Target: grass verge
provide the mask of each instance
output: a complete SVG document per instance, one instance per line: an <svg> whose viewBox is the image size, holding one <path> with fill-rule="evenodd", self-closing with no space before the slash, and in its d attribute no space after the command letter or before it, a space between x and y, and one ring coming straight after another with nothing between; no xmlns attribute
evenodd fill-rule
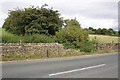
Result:
<svg viewBox="0 0 120 80"><path fill-rule="evenodd" d="M99 51L92 53L79 52L75 53L68 53L61 55L63 54L57 54L53 53L49 54L49 58L46 54L42 53L28 54L15 54L11 53L2 55L2 59L0 60L5 61L13 61L20 60L33 59L37 59L50 58L62 57L66 57L77 56L88 55L101 54L111 53L118 52L118 50L106 50L102 51Z"/></svg>

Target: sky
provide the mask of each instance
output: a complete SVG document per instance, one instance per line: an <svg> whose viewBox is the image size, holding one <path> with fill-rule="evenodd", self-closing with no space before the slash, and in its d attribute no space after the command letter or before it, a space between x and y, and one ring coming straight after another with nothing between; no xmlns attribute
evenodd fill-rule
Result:
<svg viewBox="0 0 120 80"><path fill-rule="evenodd" d="M64 19L72 19L76 18L79 23L80 23L82 28L85 28L92 27L96 29L101 28L107 28L107 29L111 28L115 30L118 30L118 4L119 0L1 0L0 3L0 26L1 28L3 24L5 19L9 16L8 15L9 10L13 10L18 7L21 9L26 8L32 6L30 5L37 7L37 6L41 7L44 4L48 4L49 7L53 7L54 10L58 10L61 15Z"/></svg>

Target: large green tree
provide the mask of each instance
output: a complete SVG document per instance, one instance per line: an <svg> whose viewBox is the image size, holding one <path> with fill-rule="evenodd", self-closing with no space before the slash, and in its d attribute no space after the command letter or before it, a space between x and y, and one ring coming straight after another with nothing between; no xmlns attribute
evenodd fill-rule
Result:
<svg viewBox="0 0 120 80"><path fill-rule="evenodd" d="M5 21L3 27L6 30L15 34L21 35L22 33L22 35L27 34L36 34L34 33L42 34L51 35L55 35L55 32L59 30L62 26L63 24L63 20L60 16L60 13L56 10L51 9L53 8L46 8L47 4L43 5L43 6L39 8L40 7L36 7L36 8L33 6L29 8L19 9L17 9L10 11L8 17Z"/></svg>

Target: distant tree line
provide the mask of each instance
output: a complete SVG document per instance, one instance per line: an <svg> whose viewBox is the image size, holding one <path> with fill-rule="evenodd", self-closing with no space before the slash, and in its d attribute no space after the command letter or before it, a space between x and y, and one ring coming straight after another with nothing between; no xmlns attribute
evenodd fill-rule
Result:
<svg viewBox="0 0 120 80"><path fill-rule="evenodd" d="M101 28L95 29L92 27L88 27L90 28L84 28L84 30L86 30L90 33L88 34L92 34L105 35L116 36L120 36L120 30L118 31L113 30L112 28L107 29L105 28Z"/></svg>

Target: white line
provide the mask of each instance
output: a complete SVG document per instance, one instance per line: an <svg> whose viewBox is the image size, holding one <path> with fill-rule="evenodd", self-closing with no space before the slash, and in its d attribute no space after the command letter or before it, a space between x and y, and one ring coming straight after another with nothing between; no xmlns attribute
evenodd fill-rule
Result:
<svg viewBox="0 0 120 80"><path fill-rule="evenodd" d="M100 65L92 66L84 68L78 69L67 71L57 73L49 74L49 76L59 75L62 74L74 72L84 70L94 68L104 66L107 64L102 64Z"/></svg>

